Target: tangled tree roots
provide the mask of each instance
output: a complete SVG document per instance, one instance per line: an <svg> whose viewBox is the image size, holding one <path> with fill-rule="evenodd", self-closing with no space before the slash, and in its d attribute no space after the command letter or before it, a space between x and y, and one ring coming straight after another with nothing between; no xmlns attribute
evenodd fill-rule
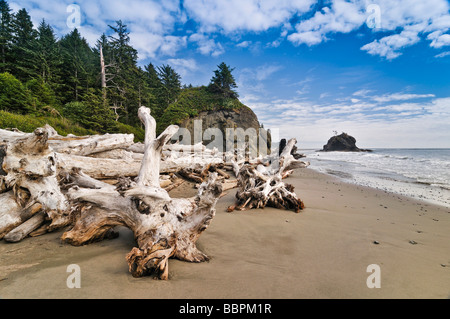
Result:
<svg viewBox="0 0 450 319"><path fill-rule="evenodd" d="M292 174L294 168L306 167L310 164L298 160L290 153L296 142L296 139L291 139L284 148L278 160L273 158L271 165L267 166L260 164L255 167L252 165L246 164L239 168L235 162L235 171L238 176L238 190L236 194L236 203L228 208L229 212L236 210L242 210L256 208L263 208L267 206L283 209L293 210L297 213L304 208L304 204L297 196L294 192L294 186L284 183L282 179Z"/></svg>

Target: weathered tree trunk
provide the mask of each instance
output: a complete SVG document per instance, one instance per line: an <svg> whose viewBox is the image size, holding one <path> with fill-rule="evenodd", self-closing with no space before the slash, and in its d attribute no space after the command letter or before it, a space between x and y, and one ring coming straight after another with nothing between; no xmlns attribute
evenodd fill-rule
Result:
<svg viewBox="0 0 450 319"><path fill-rule="evenodd" d="M134 136L133 134L103 134L105 135L84 136L80 137L74 136L70 136L66 137L57 135L59 136L50 137L48 142L54 151L60 153L84 156L117 149L124 149L133 144Z"/></svg>
<svg viewBox="0 0 450 319"><path fill-rule="evenodd" d="M19 226L10 232L4 237L5 241L10 242L18 242L25 238L27 236L33 231L39 227L41 226L45 219L45 214L42 210L39 213L30 218Z"/></svg>
<svg viewBox="0 0 450 319"><path fill-rule="evenodd" d="M141 107L139 111L139 116L145 126L146 131L144 156L136 182L129 180L122 180L116 190L106 186L99 189L72 187L68 192L68 196L72 205L76 207L76 222L74 228L63 235L62 239L74 245L80 245L104 238L113 226L122 225L133 230L138 247L133 248L126 258L129 265L129 269L133 276L141 276L153 273L160 279L168 279L168 259L172 257L193 262L205 261L209 258L196 248L196 242L200 235L208 226L215 213L215 205L222 191L221 184L215 181L216 175L212 174L208 182L202 184L196 197L189 199L171 199L168 193L160 187L159 178L161 152L165 144L177 130L177 126L169 126L157 139L155 134L156 123L147 108Z"/></svg>
<svg viewBox="0 0 450 319"><path fill-rule="evenodd" d="M56 154L48 145L48 138L49 132L44 128L40 128L24 137L15 139L11 142L6 144L6 155L3 160L3 168L8 174L2 177L0 191L5 193L0 196L0 236L13 241L19 240L35 229L32 221L21 228L21 224L32 218L36 214L42 212L51 218L52 223L49 227L50 230L64 226L69 223L68 203L58 184L57 175ZM38 223L38 218L34 218L34 222Z"/></svg>
<svg viewBox="0 0 450 319"><path fill-rule="evenodd" d="M239 167L237 163L233 162L234 171L237 176L238 180L239 189L236 194L236 203L228 208L228 212L236 210L244 210L254 208L263 208L267 206L283 209L293 210L297 213L304 208L304 204L297 196L294 192L294 188L292 185L283 183L283 179L292 173L292 169L301 167L305 167L310 164L296 160L290 153L297 140L292 138L283 148L279 160L272 160L272 164L269 167L259 164L256 168L249 164Z"/></svg>
<svg viewBox="0 0 450 319"><path fill-rule="evenodd" d="M106 69L104 57L103 52L103 48L101 44L99 49L100 53L100 57L101 75L101 84L102 92L103 104L106 109L107 103L107 93L106 88L107 90L106 75Z"/></svg>

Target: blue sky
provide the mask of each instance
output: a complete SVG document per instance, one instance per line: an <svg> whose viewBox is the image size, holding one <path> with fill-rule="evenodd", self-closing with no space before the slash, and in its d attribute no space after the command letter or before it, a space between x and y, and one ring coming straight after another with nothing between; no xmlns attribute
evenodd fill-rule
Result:
<svg viewBox="0 0 450 319"><path fill-rule="evenodd" d="M78 29L92 45L118 18L128 25L132 44L138 50L141 66L150 62L156 65L170 64L181 74L183 83L197 85L207 85L214 70L222 61L235 68L234 74L238 84L238 92L242 101L253 109L262 123L280 138L297 137L299 148L320 148L335 131L349 133L356 138L359 147L450 147L450 3L446 0L356 0L352 1L336 0L319 1L305 0L190 0L177 1L110 0L51 1L17 0L8 2L15 11L23 7L27 9L36 25L44 18L52 25L59 36L71 31L73 14L81 13ZM73 11L71 4L76 4L80 11Z"/></svg>

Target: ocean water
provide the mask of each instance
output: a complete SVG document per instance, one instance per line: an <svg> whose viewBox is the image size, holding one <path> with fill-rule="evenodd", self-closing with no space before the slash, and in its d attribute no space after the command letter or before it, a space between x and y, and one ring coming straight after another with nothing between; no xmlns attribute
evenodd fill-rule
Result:
<svg viewBox="0 0 450 319"><path fill-rule="evenodd" d="M311 162L310 168L325 173L334 175L353 183L384 190L450 207L450 149L373 149L373 152L318 152L314 150L298 150L307 156L304 160Z"/></svg>

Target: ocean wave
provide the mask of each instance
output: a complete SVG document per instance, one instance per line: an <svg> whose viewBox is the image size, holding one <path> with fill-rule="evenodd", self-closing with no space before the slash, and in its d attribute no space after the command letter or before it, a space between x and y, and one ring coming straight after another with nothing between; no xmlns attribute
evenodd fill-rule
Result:
<svg viewBox="0 0 450 319"><path fill-rule="evenodd" d="M374 185L388 188L397 185L396 187L408 189L414 194L414 189L419 190L423 196L428 196L432 197L441 196L443 190L446 194L450 189L450 149L446 150L422 150L386 149L384 150L376 150L372 153L331 152L315 154L306 154L310 161L312 168L318 168L323 172L362 184L366 182L367 186Z"/></svg>

